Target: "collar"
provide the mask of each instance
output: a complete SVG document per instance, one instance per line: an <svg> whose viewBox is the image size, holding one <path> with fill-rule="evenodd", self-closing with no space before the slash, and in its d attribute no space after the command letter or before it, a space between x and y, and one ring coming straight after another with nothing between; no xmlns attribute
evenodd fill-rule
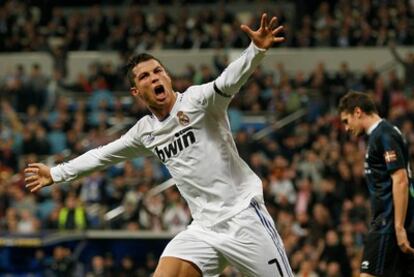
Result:
<svg viewBox="0 0 414 277"><path fill-rule="evenodd" d="M168 114L164 117L162 119L158 119L158 117L157 117L153 114L151 114L153 118L157 119L160 123L161 123L167 120L170 116L170 115L175 113L178 108L178 101L179 103L178 98L182 95L176 92L174 92L176 95L175 101L172 108Z"/></svg>
<svg viewBox="0 0 414 277"><path fill-rule="evenodd" d="M369 135L373 132L376 127L384 120L382 119L379 120L373 124L367 129L366 134Z"/></svg>

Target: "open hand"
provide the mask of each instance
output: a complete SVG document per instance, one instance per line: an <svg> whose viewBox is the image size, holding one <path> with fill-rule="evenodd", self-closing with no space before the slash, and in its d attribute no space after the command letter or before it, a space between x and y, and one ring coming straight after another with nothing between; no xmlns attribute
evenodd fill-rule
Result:
<svg viewBox="0 0 414 277"><path fill-rule="evenodd" d="M266 13L262 13L261 22L260 26L258 30L254 31L248 26L243 24L240 28L248 35L256 46L263 49L268 49L275 43L280 43L284 41L284 37L280 36L280 34L283 30L283 26L278 26L277 19L276 17L272 17L272 19L268 22Z"/></svg>
<svg viewBox="0 0 414 277"><path fill-rule="evenodd" d="M35 192L44 187L53 184L53 181L50 172L50 168L47 166L41 163L32 163L34 164L29 164L27 168L25 168L24 172L26 175L25 180L26 186L31 192Z"/></svg>

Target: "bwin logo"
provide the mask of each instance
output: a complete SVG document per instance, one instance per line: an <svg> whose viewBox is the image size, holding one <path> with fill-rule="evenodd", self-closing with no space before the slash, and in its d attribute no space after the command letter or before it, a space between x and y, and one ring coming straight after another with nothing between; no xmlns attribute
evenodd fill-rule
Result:
<svg viewBox="0 0 414 277"><path fill-rule="evenodd" d="M176 155L184 149L188 147L196 142L196 139L194 133L190 130L193 128L189 127L182 130L178 132L174 135L176 137L173 142L169 143L165 147L155 148L155 151L157 155L162 162L164 162L168 159Z"/></svg>

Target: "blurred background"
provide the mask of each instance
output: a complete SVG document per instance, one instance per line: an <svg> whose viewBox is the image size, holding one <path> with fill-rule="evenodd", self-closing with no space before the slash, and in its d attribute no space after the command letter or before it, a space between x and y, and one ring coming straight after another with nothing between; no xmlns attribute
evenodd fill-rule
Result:
<svg viewBox="0 0 414 277"><path fill-rule="evenodd" d="M263 180L266 203L284 242L292 268L297 276L358 276L363 241L369 222L370 210L363 172L365 144L363 138L349 138L341 127L336 110L338 99L349 90L363 91L373 96L382 115L400 128L410 143L414 142L414 0L340 0L254 1L142 0L36 1L2 0L0 7L0 276L150 276L164 247L173 236L192 221L186 204L169 180L170 176L162 164L153 159L139 158L121 163L77 181L53 186L33 195L25 189L23 169L27 163L40 161L52 166L117 138L148 112L142 103L135 103L130 96L124 66L129 55L146 51L160 58L173 78L176 91L183 92L189 86L213 80L251 42L239 28L241 23L257 27L262 11L278 18L285 27L286 42L268 51L266 58L232 102L228 113L240 155ZM222 276L241 276L235 269L228 267Z"/></svg>

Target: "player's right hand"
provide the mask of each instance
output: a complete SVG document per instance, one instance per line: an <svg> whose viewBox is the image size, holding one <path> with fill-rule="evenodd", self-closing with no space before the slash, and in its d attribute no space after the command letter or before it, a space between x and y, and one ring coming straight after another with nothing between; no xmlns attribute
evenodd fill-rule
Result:
<svg viewBox="0 0 414 277"><path fill-rule="evenodd" d="M414 255L414 250L410 245L409 241L408 240L406 230L403 228L399 228L401 229L396 229L396 232L397 242L400 249L403 253Z"/></svg>
<svg viewBox="0 0 414 277"><path fill-rule="evenodd" d="M26 176L25 178L26 188L28 188L31 192L35 192L44 187L53 184L53 180L50 173L50 168L47 166L41 163L31 163L33 164L29 164L27 168L25 168L24 172Z"/></svg>

